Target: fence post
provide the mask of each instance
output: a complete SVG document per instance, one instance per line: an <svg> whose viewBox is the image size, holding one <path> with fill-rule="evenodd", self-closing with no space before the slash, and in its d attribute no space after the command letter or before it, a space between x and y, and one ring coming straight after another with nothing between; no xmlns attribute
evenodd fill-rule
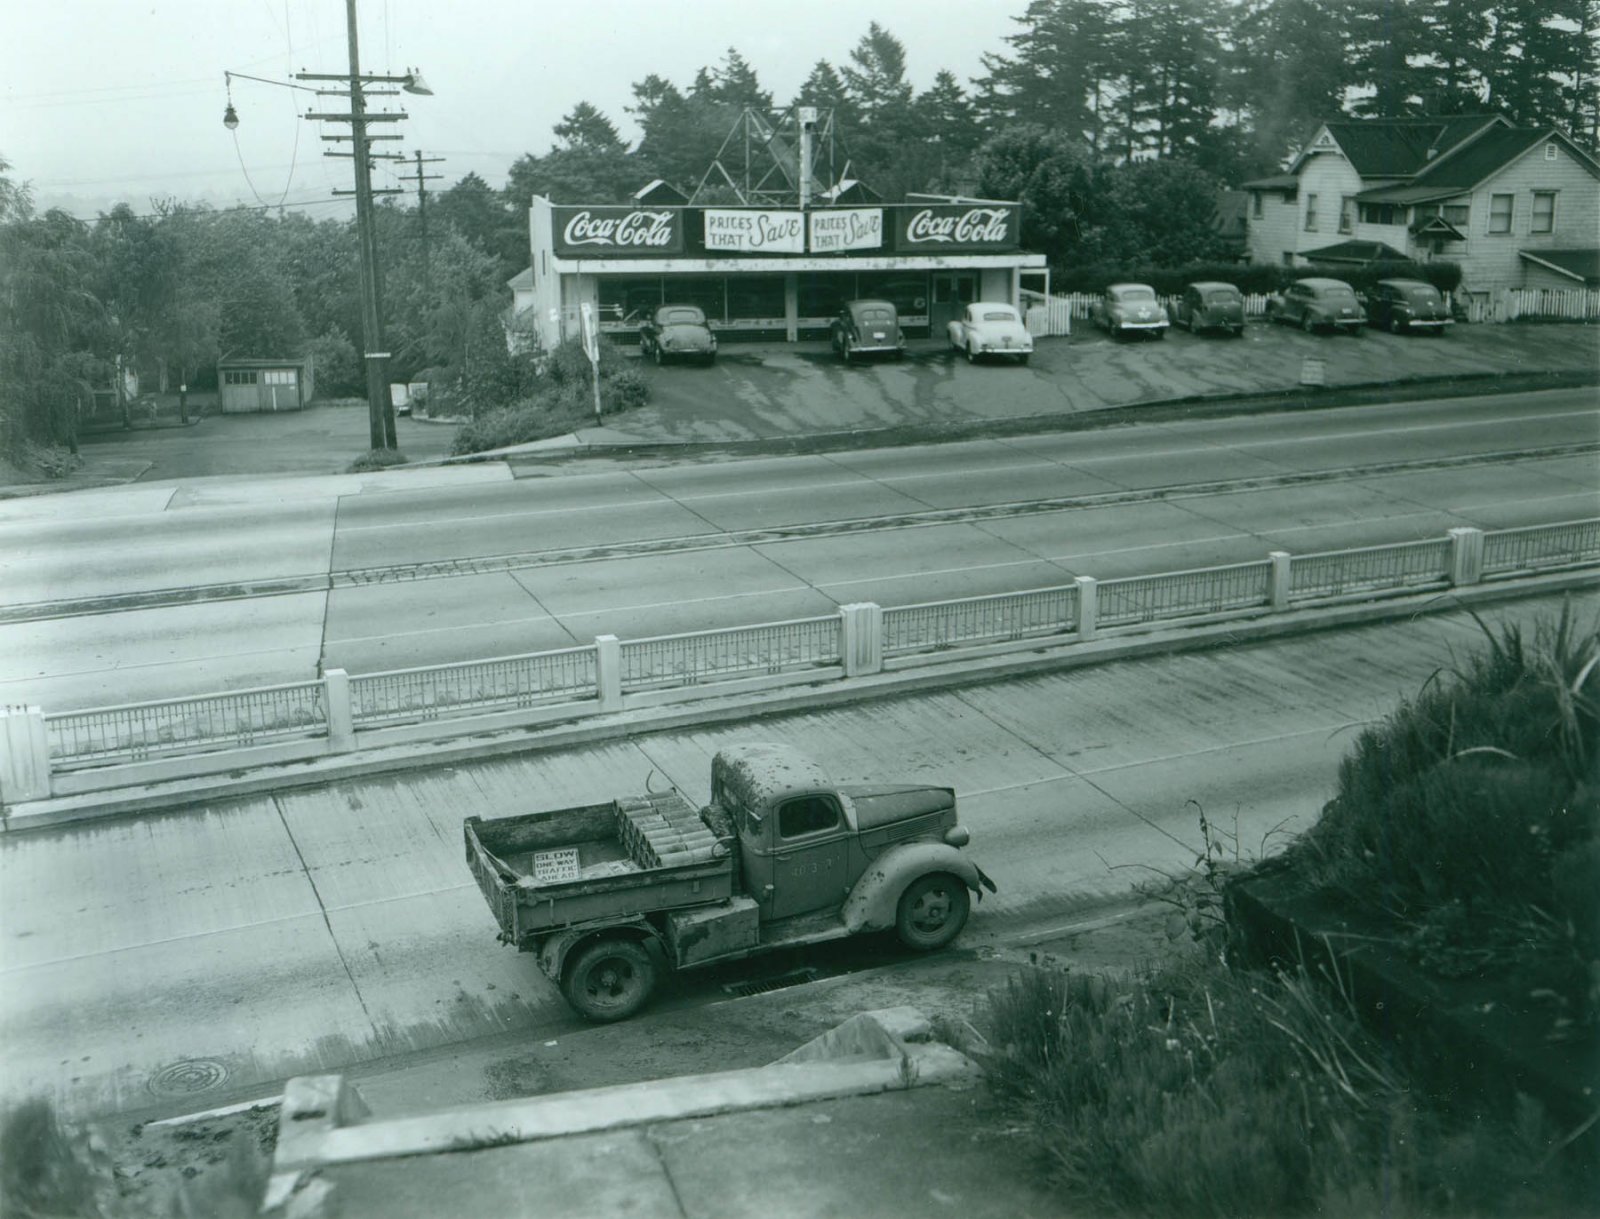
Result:
<svg viewBox="0 0 1600 1219"><path fill-rule="evenodd" d="M51 794L49 744L45 720L40 708L32 706L0 706L0 805L9 806L25 801L49 798Z"/></svg>
<svg viewBox="0 0 1600 1219"><path fill-rule="evenodd" d="M1281 551L1271 551L1268 556L1271 563L1269 605L1273 611L1286 609L1289 604L1291 585L1291 553Z"/></svg>
<svg viewBox="0 0 1600 1219"><path fill-rule="evenodd" d="M1480 529L1469 527L1455 527L1448 530L1451 544L1449 566L1450 584L1456 587L1478 583L1482 580L1484 548L1484 534Z"/></svg>
<svg viewBox="0 0 1600 1219"><path fill-rule="evenodd" d="M622 681L620 641L616 635L604 634L595 637L597 690L599 707L602 712L622 710Z"/></svg>
<svg viewBox="0 0 1600 1219"><path fill-rule="evenodd" d="M1095 638L1097 610L1097 581L1094 577L1080 576L1075 579L1077 591L1077 607L1078 611L1076 635L1079 641L1086 642Z"/></svg>
<svg viewBox="0 0 1600 1219"><path fill-rule="evenodd" d="M348 673L342 669L335 668L324 671L323 680L325 695L329 748L331 752L339 753L350 752L355 749L355 731Z"/></svg>
<svg viewBox="0 0 1600 1219"><path fill-rule="evenodd" d="M841 620L841 656L845 677L850 678L879 673L883 667L882 608L875 603L854 603L838 607Z"/></svg>

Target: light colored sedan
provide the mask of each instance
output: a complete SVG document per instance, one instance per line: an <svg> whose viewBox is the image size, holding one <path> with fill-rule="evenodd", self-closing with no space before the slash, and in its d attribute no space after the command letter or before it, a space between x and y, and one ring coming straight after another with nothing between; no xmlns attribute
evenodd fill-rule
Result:
<svg viewBox="0 0 1600 1219"><path fill-rule="evenodd" d="M1015 307L1001 303L979 302L967 305L962 316L948 324L948 336L951 347L964 352L969 362L974 362L981 356L1013 356L1020 364L1027 364L1033 349L1033 341Z"/></svg>

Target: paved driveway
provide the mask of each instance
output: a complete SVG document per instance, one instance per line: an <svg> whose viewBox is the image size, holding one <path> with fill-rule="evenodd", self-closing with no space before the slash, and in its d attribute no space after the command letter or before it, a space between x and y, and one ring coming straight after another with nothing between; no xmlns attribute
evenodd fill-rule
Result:
<svg viewBox="0 0 1600 1219"><path fill-rule="evenodd" d="M1080 412L1161 399L1292 389L1299 384L1306 357L1321 359L1327 384L1346 385L1415 377L1594 369L1600 359L1600 327L1564 324L1459 326L1443 338L1366 332L1357 337L1314 335L1264 324L1250 325L1242 339L1171 333L1163 340L1109 338L1084 324L1072 337L1042 339L1028 368L1000 362L970 366L940 341L914 341L906 360L841 365L824 344L725 346L714 368L675 366L649 370L653 400L645 409L607 421L632 435L689 442L726 442L889 427L913 427Z"/></svg>

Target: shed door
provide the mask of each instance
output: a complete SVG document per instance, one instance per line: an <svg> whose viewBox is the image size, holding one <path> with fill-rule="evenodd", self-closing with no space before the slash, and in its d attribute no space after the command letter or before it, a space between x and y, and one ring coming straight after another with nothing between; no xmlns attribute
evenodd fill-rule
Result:
<svg viewBox="0 0 1600 1219"><path fill-rule="evenodd" d="M223 412L252 412L259 409L256 370L229 369L223 372L220 404Z"/></svg>

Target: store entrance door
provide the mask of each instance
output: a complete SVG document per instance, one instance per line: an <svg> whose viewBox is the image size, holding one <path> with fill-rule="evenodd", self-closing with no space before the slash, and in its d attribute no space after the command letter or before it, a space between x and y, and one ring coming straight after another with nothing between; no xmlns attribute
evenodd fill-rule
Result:
<svg viewBox="0 0 1600 1219"><path fill-rule="evenodd" d="M967 305L978 298L978 276L974 273L950 272L934 272L932 276L932 293L929 311L930 337L936 340L944 338L947 332L947 324L960 316Z"/></svg>

